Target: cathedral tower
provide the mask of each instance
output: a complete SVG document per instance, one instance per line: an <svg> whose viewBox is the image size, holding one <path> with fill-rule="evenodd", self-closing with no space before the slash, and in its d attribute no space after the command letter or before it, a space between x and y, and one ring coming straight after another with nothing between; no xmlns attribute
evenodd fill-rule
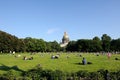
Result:
<svg viewBox="0 0 120 80"><path fill-rule="evenodd" d="M61 47L65 47L69 42L69 37L67 33L65 31L62 39L62 43L60 45Z"/></svg>

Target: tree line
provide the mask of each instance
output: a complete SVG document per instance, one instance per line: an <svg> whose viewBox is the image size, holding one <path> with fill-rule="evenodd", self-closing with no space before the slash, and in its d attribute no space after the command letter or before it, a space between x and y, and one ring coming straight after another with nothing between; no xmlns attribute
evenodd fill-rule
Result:
<svg viewBox="0 0 120 80"><path fill-rule="evenodd" d="M16 52L59 52L60 50L60 46L58 42L56 41L49 42L42 40L44 39L38 39L29 37L23 38L25 39L20 39L17 37L5 32L1 31L0 32L0 52L3 53L7 53L15 51Z"/></svg>
<svg viewBox="0 0 120 80"><path fill-rule="evenodd" d="M10 51L21 52L52 52L67 51L72 52L76 51L83 52L98 52L102 51L107 52L109 51L120 52L120 38L116 39L112 39L111 37L106 34L103 34L101 38L100 40L100 38L96 36L92 39L80 39L76 41L70 41L66 47L62 48L61 48L59 43L56 41L54 41L48 42L42 39L38 39L29 37L27 37L23 39L21 39L15 36L5 32L1 31L0 32L0 49L1 53L9 53Z"/></svg>
<svg viewBox="0 0 120 80"><path fill-rule="evenodd" d="M80 39L76 41L70 41L66 48L66 51L72 51L87 52L120 52L120 38L116 39L111 39L111 37L106 34L103 34L101 38L100 40L100 38L96 36L92 39Z"/></svg>

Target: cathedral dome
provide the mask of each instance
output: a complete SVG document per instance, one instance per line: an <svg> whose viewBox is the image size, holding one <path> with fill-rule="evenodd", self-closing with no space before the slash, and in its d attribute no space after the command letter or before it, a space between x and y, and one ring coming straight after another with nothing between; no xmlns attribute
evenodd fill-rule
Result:
<svg viewBox="0 0 120 80"><path fill-rule="evenodd" d="M64 37L63 35L62 43L68 43L69 41L69 37L67 33L65 31L64 33Z"/></svg>
<svg viewBox="0 0 120 80"><path fill-rule="evenodd" d="M69 39L69 37L67 33L65 31L63 38L65 39Z"/></svg>
<svg viewBox="0 0 120 80"><path fill-rule="evenodd" d="M69 42L69 37L67 33L65 31L62 39L62 43L59 45L62 47L68 46L67 45Z"/></svg>

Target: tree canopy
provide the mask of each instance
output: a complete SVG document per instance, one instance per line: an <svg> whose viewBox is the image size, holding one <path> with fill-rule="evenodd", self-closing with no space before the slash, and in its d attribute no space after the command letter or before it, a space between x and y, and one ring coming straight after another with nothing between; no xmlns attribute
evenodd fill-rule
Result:
<svg viewBox="0 0 120 80"><path fill-rule="evenodd" d="M101 38L100 40L100 38L96 36L92 39L79 39L76 41L70 41L66 47L64 49L60 47L60 44L56 41L54 41L48 42L42 39L39 39L28 37L21 39L20 39L17 37L8 33L1 31L0 32L0 49L1 53L4 52L9 53L10 51L21 52L54 52L65 51L69 51L74 52L72 51L87 52L95 52L106 51L104 52L113 51L118 51L119 53L120 49L120 38L116 39L111 39L111 37L106 34L103 34Z"/></svg>

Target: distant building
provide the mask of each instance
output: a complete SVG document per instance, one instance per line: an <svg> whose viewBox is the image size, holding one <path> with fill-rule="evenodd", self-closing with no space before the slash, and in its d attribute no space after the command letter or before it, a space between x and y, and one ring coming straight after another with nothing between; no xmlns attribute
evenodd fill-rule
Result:
<svg viewBox="0 0 120 80"><path fill-rule="evenodd" d="M67 45L69 42L69 37L67 33L65 31L62 39L62 43L61 41L60 45L62 47L68 46Z"/></svg>

